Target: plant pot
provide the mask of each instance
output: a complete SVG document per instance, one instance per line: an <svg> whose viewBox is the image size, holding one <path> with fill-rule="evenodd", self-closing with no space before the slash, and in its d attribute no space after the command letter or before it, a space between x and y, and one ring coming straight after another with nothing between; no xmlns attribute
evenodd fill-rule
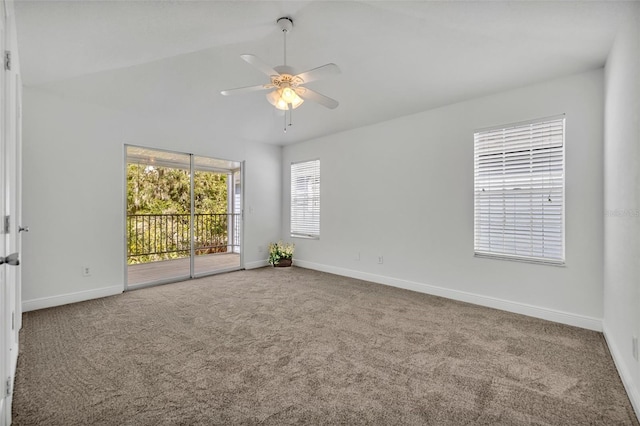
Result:
<svg viewBox="0 0 640 426"><path fill-rule="evenodd" d="M292 264L292 259L282 259L272 266L276 267L290 267Z"/></svg>

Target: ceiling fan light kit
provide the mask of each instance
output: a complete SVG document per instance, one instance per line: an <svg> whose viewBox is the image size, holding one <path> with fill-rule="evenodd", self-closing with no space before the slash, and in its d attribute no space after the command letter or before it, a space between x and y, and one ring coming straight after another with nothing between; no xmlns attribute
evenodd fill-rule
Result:
<svg viewBox="0 0 640 426"><path fill-rule="evenodd" d="M271 92L266 95L268 101L278 109L286 111L290 109L295 109L301 105L304 101L292 88L286 87L287 88L275 90Z"/></svg>
<svg viewBox="0 0 640 426"><path fill-rule="evenodd" d="M262 72L270 77L270 83L254 86L244 87L222 91L221 94L225 96L272 89L266 96L267 100L279 110L285 111L285 122L284 131L286 132L288 126L292 126L291 111L303 104L305 100L311 100L331 109L338 107L337 101L303 86L305 84L332 75L341 73L337 65L330 63L296 75L293 68L287 65L286 39L287 35L293 28L293 20L288 17L281 17L276 21L284 36L284 64L276 67L270 66L254 55L248 54L241 55L241 58ZM288 111L289 122L287 125L287 112Z"/></svg>

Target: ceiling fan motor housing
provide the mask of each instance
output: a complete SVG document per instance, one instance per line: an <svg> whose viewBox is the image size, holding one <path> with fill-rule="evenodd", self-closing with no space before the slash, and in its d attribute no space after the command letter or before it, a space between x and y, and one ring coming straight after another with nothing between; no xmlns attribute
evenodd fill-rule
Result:
<svg viewBox="0 0 640 426"><path fill-rule="evenodd" d="M288 74L292 76L296 75L296 74L295 70L291 67L286 65L282 65L274 67L275 71L276 71L280 74Z"/></svg>

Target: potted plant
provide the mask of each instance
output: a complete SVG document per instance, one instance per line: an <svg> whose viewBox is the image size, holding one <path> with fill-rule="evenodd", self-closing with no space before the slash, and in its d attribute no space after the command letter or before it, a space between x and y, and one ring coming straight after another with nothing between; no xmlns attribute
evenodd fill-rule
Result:
<svg viewBox="0 0 640 426"><path fill-rule="evenodd" d="M291 266L294 249L295 245L292 243L285 243L281 242L275 243L269 243L269 263L275 267L284 267Z"/></svg>

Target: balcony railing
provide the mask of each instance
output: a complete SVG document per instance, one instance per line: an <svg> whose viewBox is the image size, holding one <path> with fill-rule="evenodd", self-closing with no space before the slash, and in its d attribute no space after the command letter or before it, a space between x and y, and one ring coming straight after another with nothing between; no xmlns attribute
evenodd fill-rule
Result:
<svg viewBox="0 0 640 426"><path fill-rule="evenodd" d="M190 226L191 214L138 214L127 215L128 251L128 264L183 257L188 256L191 250L190 239L191 230ZM240 214L195 214L193 223L194 231L194 248L196 255L201 254L232 252L239 252L240 246Z"/></svg>

